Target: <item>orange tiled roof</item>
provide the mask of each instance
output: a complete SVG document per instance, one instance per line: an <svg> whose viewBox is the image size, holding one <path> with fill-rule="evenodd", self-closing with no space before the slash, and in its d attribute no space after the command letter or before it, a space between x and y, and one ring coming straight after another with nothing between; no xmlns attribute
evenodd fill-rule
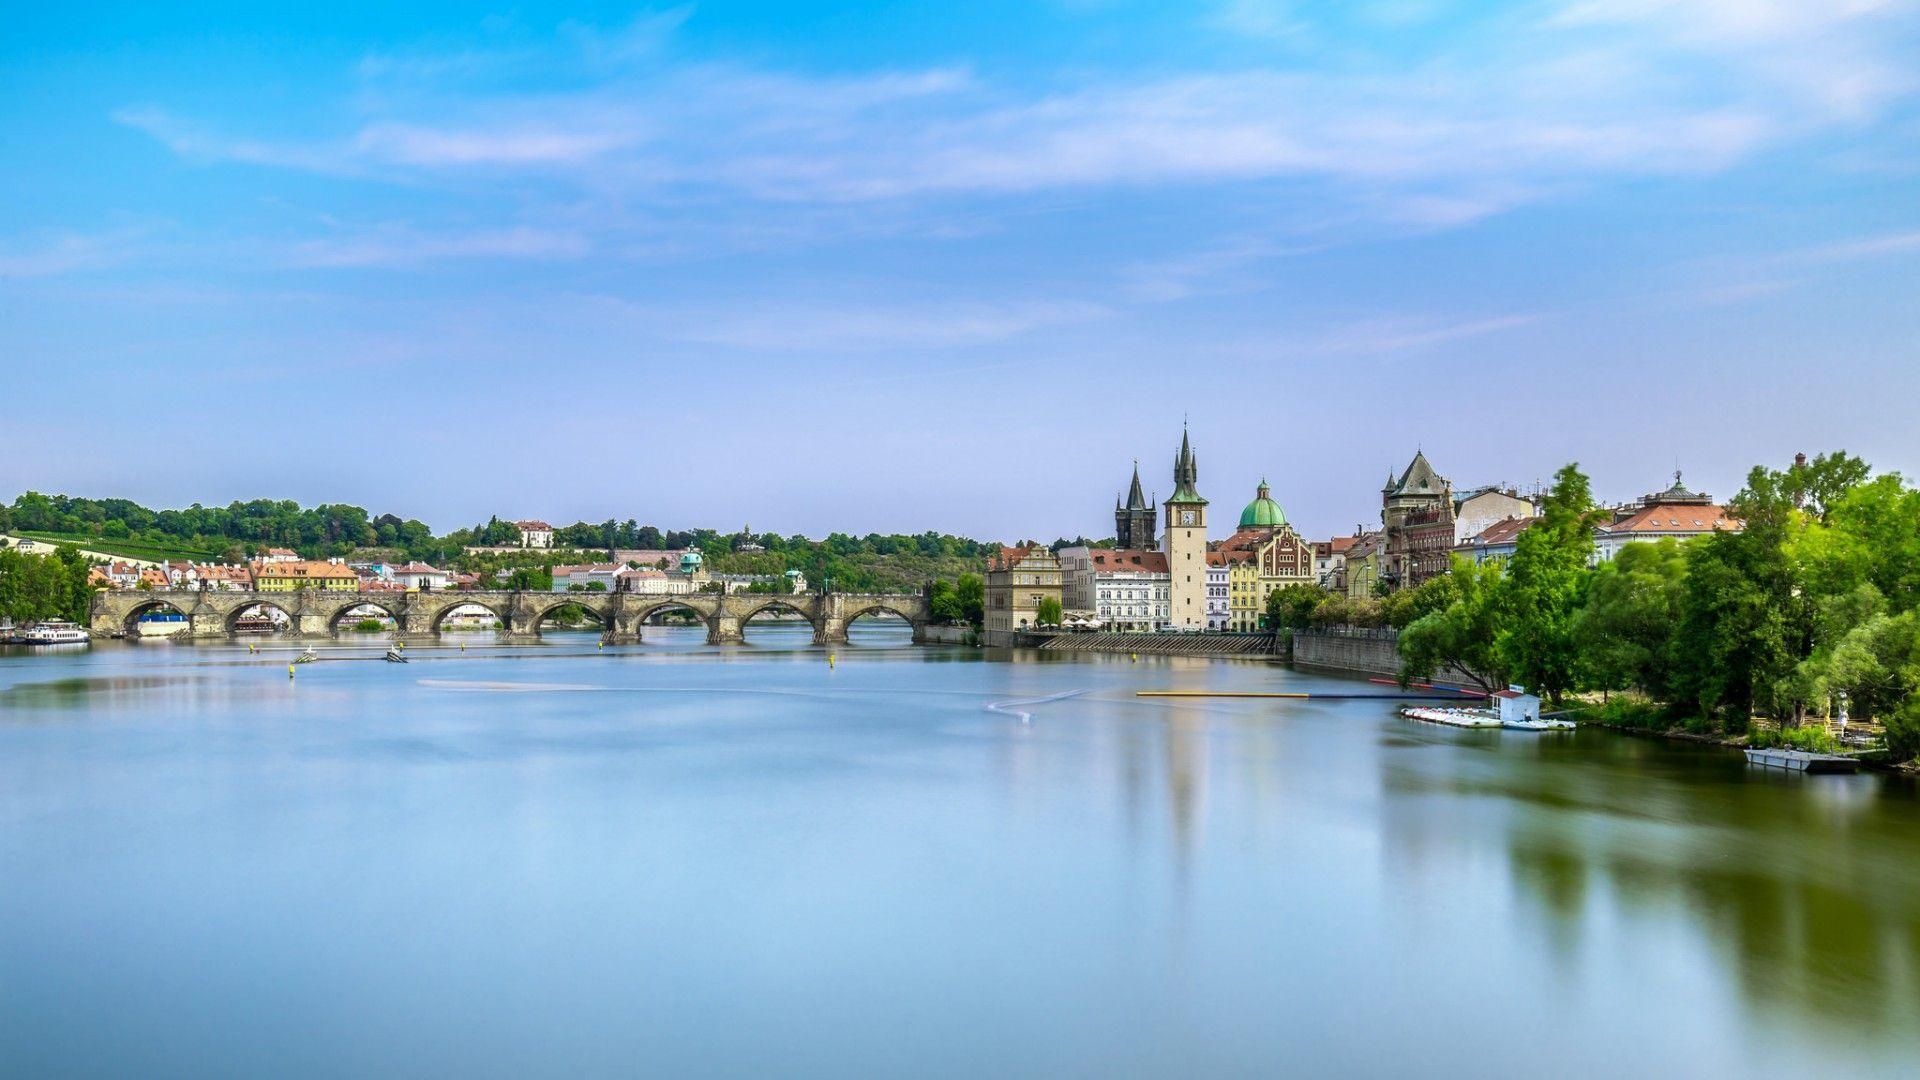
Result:
<svg viewBox="0 0 1920 1080"><path fill-rule="evenodd" d="M1656 503L1639 508L1624 518L1602 527L1604 531L1617 534L1630 533L1676 535L1689 535L1716 531L1737 529L1740 523L1724 507L1708 504L1687 504Z"/></svg>
<svg viewBox="0 0 1920 1080"><path fill-rule="evenodd" d="M1095 549L1090 552L1090 568L1096 572L1125 572L1168 573L1168 565L1165 553L1149 550Z"/></svg>

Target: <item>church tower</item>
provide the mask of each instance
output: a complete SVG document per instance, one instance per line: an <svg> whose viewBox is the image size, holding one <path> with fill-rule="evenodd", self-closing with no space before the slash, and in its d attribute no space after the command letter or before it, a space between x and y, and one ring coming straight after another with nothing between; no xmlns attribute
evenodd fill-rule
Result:
<svg viewBox="0 0 1920 1080"><path fill-rule="evenodd" d="M1115 511L1116 531L1116 548L1123 550L1151 550L1155 548L1155 512L1144 496L1136 460L1130 490L1123 507L1117 498Z"/></svg>
<svg viewBox="0 0 1920 1080"><path fill-rule="evenodd" d="M1170 578L1170 623L1174 628L1206 630L1206 553L1207 549L1206 500L1197 493L1197 466L1187 433L1183 428L1182 444L1175 463L1174 476L1175 490L1165 503L1165 523L1164 546Z"/></svg>

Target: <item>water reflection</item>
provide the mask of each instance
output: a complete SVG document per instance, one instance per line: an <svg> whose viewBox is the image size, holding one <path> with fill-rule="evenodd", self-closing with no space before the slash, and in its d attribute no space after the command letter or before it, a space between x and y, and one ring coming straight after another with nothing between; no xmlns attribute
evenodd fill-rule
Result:
<svg viewBox="0 0 1920 1080"><path fill-rule="evenodd" d="M83 656L0 660L0 972L8 972L0 1057L21 1074L267 1073L291 1059L325 1072L619 1071L638 1060L663 1073L1510 1075L1870 1072L1913 1060L1920 914L1920 835L1912 788L1879 777L1809 778L1750 772L1736 754L1592 732L1549 736L1457 731L1400 721L1385 700L1140 699L1139 689L1378 689L1247 662L910 647L904 627L860 623L833 667L806 627L769 623L749 646L707 647L703 628L648 628L643 643L602 648L591 634L553 634L536 647L428 642L406 666L344 638L289 680L284 658L237 646L103 647ZM1034 700L1027 720L987 705ZM119 1040L62 1037L112 1027Z"/></svg>
<svg viewBox="0 0 1920 1080"><path fill-rule="evenodd" d="M1596 731L1553 737L1437 732L1429 737L1472 751L1438 756L1409 753L1406 738L1394 739L1382 760L1390 868L1471 858L1502 836L1513 893L1540 917L1534 921L1562 964L1578 965L1586 935L1617 936L1620 921L1682 921L1719 951L1735 974L1745 1005L1773 1022L1875 1034L1920 1016L1920 890L1915 889L1920 816L1909 782L1883 776L1809 777L1749 767L1737 752L1619 737Z"/></svg>

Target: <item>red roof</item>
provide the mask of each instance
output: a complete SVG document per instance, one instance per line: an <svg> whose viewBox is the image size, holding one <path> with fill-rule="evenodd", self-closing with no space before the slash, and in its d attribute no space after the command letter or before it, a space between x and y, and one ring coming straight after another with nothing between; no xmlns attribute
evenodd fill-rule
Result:
<svg viewBox="0 0 1920 1080"><path fill-rule="evenodd" d="M1738 529L1739 523L1724 507L1708 504L1656 503L1638 508L1627 516L1602 527L1608 533L1629 533L1683 535Z"/></svg>
<svg viewBox="0 0 1920 1080"><path fill-rule="evenodd" d="M515 521L514 526L524 532L532 530L547 531L553 531L553 527L544 521L535 520Z"/></svg>
<svg viewBox="0 0 1920 1080"><path fill-rule="evenodd" d="M1090 553L1090 567L1096 572L1123 572L1168 573L1167 556L1163 552L1148 550L1104 549L1093 549Z"/></svg>
<svg viewBox="0 0 1920 1080"><path fill-rule="evenodd" d="M1508 517L1492 524L1481 531L1476 537L1470 538L1469 542L1482 546L1513 543L1519 535L1538 521L1537 517L1518 518Z"/></svg>

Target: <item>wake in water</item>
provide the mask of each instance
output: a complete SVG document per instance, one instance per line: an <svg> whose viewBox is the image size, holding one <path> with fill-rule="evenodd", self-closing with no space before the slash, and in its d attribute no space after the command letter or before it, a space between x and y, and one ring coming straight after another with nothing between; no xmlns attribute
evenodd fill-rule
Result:
<svg viewBox="0 0 1920 1080"><path fill-rule="evenodd" d="M1014 699L990 703L985 706L986 710L994 712L1017 716L1023 724L1031 722L1032 713L1021 710L1019 706L1030 706L1043 704L1086 693L1085 689L1076 689L1036 698Z"/></svg>

